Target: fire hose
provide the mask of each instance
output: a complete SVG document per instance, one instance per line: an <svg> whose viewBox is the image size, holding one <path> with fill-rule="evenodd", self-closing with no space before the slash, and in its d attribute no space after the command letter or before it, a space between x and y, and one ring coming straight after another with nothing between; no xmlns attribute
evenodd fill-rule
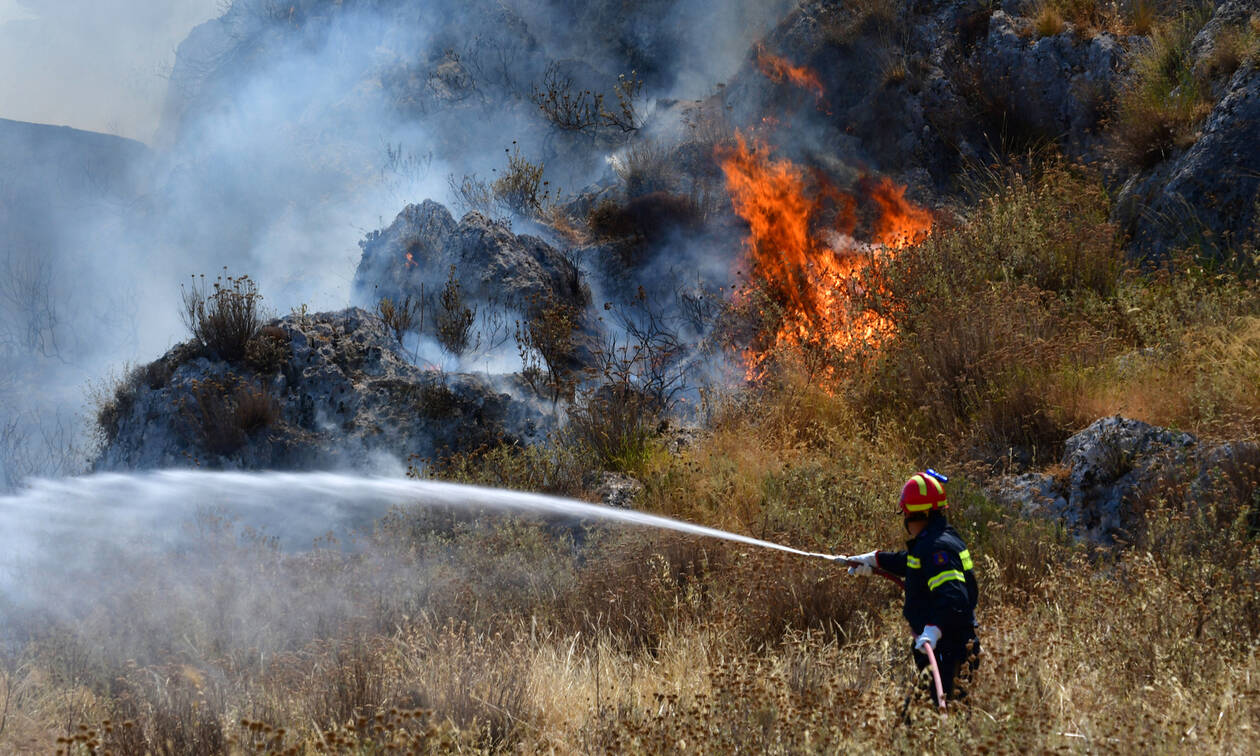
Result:
<svg viewBox="0 0 1260 756"><path fill-rule="evenodd" d="M938 664L933 646L925 641L923 649L929 663L940 711L945 711L946 704L942 681ZM835 555L803 551L776 544L768 544L763 542L759 544L802 556L820 558L833 562L841 562L851 567L864 566L863 562L856 561L844 555ZM904 581L894 574L876 566L866 565L870 568L871 572L895 583L904 590Z"/></svg>
<svg viewBox="0 0 1260 756"><path fill-rule="evenodd" d="M946 702L942 682L938 665L932 644L925 641L923 645L923 650L928 659L940 711L944 712L946 708Z"/></svg>
<svg viewBox="0 0 1260 756"><path fill-rule="evenodd" d="M936 696L940 711L946 711L946 701L938 663L934 649L930 642L924 642L923 651L927 657L934 685ZM892 573L877 567L871 567L871 572L895 583L904 590L904 581ZM843 556L836 556L820 554L810 554L816 556L826 558L832 561L841 561L850 566L859 566L863 563L848 559Z"/></svg>

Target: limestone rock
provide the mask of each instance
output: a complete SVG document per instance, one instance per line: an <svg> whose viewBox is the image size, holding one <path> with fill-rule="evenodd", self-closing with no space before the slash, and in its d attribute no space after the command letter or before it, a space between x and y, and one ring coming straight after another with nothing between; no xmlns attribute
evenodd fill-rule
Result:
<svg viewBox="0 0 1260 756"><path fill-rule="evenodd" d="M457 223L445 207L429 199L419 205L407 205L388 228L371 233L360 245L363 252L355 277L355 286L361 297L374 301L384 297L420 296L422 284L427 295L440 290L453 267L464 294L473 302L484 305L494 303L523 311L536 302L551 300L565 303L582 312L590 304L590 293L577 267L563 254L538 237L514 234L508 224L471 212Z"/></svg>
<svg viewBox="0 0 1260 756"><path fill-rule="evenodd" d="M1024 22L998 10L989 20L988 34L977 50L975 60L980 82L992 96L1000 98L1011 117L1023 127L1059 139L1067 154L1085 156L1094 154L1101 144L1099 118L1105 104L1113 99L1121 74L1127 69L1125 48L1117 38L1105 32L1085 40L1069 28L1057 35L1035 39L1025 33Z"/></svg>
<svg viewBox="0 0 1260 756"><path fill-rule="evenodd" d="M1137 253L1146 261L1158 260L1181 247L1197 244L1206 249L1223 249L1260 241L1260 150L1255 149L1260 140L1260 67L1244 64L1229 80L1224 96L1212 110L1197 141L1179 156L1155 168L1152 172L1132 177L1118 196L1116 218L1132 230Z"/></svg>
<svg viewBox="0 0 1260 756"><path fill-rule="evenodd" d="M600 475L599 483L595 490L600 502L607 506L621 508L631 508L638 495L642 493L644 488L643 484L631 476L619 473L605 472Z"/></svg>
<svg viewBox="0 0 1260 756"><path fill-rule="evenodd" d="M425 370L411 363L382 322L364 310L353 308L339 312L289 316L273 322L268 330L283 350L275 373L206 358L191 344L180 345L154 363L133 374L119 393L115 417L93 466L97 471L188 466L237 469L353 468L396 471L413 457L427 458L503 441L536 442L547 429L547 415L499 390L485 377ZM255 409L241 414L243 404Z"/></svg>
<svg viewBox="0 0 1260 756"><path fill-rule="evenodd" d="M1235 474L1253 462L1260 450L1254 443L1238 442L1217 445L1205 444L1191 434L1156 427L1136 420L1115 416L1098 420L1068 440L1060 469L1054 472L1032 473L1004 478L990 488L994 497L1024 516L1042 517L1058 521L1079 537L1101 544L1114 543L1117 538L1128 539L1139 530L1145 509L1158 501L1172 481L1187 481L1191 491L1206 495L1219 475Z"/></svg>

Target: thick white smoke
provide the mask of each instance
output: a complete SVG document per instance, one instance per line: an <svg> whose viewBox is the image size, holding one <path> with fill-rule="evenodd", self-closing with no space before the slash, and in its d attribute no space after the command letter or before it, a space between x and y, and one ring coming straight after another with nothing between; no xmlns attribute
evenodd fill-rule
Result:
<svg viewBox="0 0 1260 756"><path fill-rule="evenodd" d="M661 0L625 10L622 3L531 0L503 3L350 1L184 0L177 2L11 0L0 8L1 118L62 123L141 138L151 149L120 141L91 148L98 154L126 157L121 166L83 167L64 145L84 145L83 135L44 131L52 158L33 161L23 142L0 142L0 263L17 297L0 290L0 357L0 486L30 474L57 474L80 463L92 409L84 390L133 364L149 362L186 335L178 317L179 287L190 274L249 273L278 315L305 303L313 311L346 306L363 234L388 224L405 203L430 198L448 202L447 175L492 175L513 139L532 157L544 159L552 183L574 193L608 170L598 153L566 148L542 120L527 95L549 61L561 59L593 82L610 81L636 62L653 69L644 97L702 96L735 71L752 41L778 19L784 3ZM457 60L475 84L463 91L432 73ZM390 150L404 154L403 168L385 159ZM626 21L614 34L609 19Z"/></svg>

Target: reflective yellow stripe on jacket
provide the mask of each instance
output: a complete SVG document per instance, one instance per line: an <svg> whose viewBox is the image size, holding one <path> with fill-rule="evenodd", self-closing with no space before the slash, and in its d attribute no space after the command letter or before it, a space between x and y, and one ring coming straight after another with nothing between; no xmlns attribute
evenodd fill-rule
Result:
<svg viewBox="0 0 1260 756"><path fill-rule="evenodd" d="M931 578L927 582L929 590L934 590L941 585L952 580L956 580L965 582L965 576L961 571L955 570L948 570L942 572Z"/></svg>
<svg viewBox="0 0 1260 756"><path fill-rule="evenodd" d="M968 550L963 550L959 555L963 569L966 570L973 570L973 563Z"/></svg>
<svg viewBox="0 0 1260 756"><path fill-rule="evenodd" d="M919 558L911 555L907 557L907 568L912 569L918 569L922 566Z"/></svg>

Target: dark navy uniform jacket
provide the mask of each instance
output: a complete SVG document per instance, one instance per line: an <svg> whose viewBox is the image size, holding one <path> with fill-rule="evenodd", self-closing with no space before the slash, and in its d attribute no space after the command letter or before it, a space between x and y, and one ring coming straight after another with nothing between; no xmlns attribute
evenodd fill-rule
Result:
<svg viewBox="0 0 1260 756"><path fill-rule="evenodd" d="M978 588L973 569L973 563L965 544L943 515L933 514L923 531L915 538L907 542L905 551L877 552L876 556L879 567L905 579L905 600L903 615L917 636L926 625L936 625L944 634L963 633L970 636L975 623L974 612L977 601Z"/></svg>

